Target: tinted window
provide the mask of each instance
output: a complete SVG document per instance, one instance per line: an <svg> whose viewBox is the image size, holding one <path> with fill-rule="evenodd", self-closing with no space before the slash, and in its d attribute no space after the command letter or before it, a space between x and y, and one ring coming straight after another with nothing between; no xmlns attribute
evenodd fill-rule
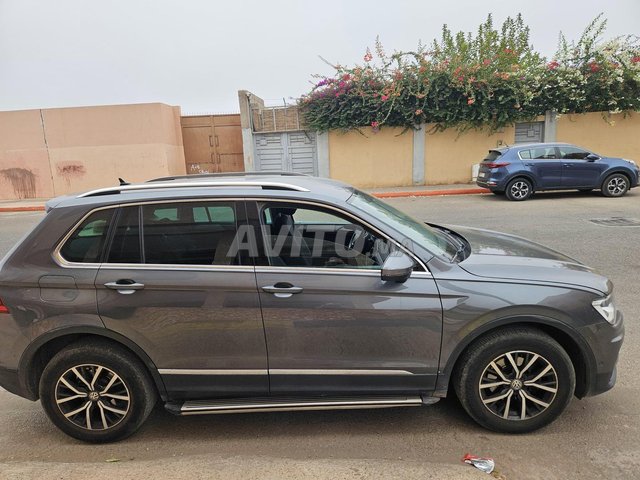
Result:
<svg viewBox="0 0 640 480"><path fill-rule="evenodd" d="M577 159L581 160L585 158L591 153L584 150L575 147L559 146L560 154L560 158L565 159Z"/></svg>
<svg viewBox="0 0 640 480"><path fill-rule="evenodd" d="M139 207L130 207L122 208L118 216L114 235L107 260L108 263L141 263L141 257L139 223Z"/></svg>
<svg viewBox="0 0 640 480"><path fill-rule="evenodd" d="M94 263L100 262L100 259L106 238L109 224L113 214L113 209L107 209L98 211L89 216L74 232L70 238L64 244L60 252L64 259L71 262Z"/></svg>
<svg viewBox="0 0 640 480"><path fill-rule="evenodd" d="M555 147L549 146L551 147L540 147L529 149L519 151L519 154L522 159L553 159L557 158Z"/></svg>
<svg viewBox="0 0 640 480"><path fill-rule="evenodd" d="M494 150L490 150L487 155L484 159L484 161L494 161L499 158L502 154L500 151Z"/></svg>
<svg viewBox="0 0 640 480"><path fill-rule="evenodd" d="M282 204L264 204L261 209L266 255L271 265L277 266L380 269L389 253L390 246L385 240L350 218L332 210L314 206L284 203Z"/></svg>
<svg viewBox="0 0 640 480"><path fill-rule="evenodd" d="M143 223L144 251L145 263L156 264L218 265L239 264L238 257L232 248L236 233L236 215L235 204L231 202L185 202L183 203L147 205L142 206Z"/></svg>

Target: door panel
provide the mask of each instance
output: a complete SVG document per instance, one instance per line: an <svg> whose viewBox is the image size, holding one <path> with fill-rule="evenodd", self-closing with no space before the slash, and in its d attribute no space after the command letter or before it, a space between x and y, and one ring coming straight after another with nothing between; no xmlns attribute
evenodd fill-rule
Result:
<svg viewBox="0 0 640 480"><path fill-rule="evenodd" d="M250 222L263 232L264 253L256 272L269 355L270 388L273 394L320 393L360 394L425 392L433 388L437 376L442 324L442 308L436 284L427 271L415 271L405 284L381 281L381 268L385 260L394 250L382 233L347 213L333 207L292 201L247 203Z"/></svg>
<svg viewBox="0 0 640 480"><path fill-rule="evenodd" d="M224 396L265 395L268 390L267 354L257 288L253 266L243 265L243 259L226 257L237 226L245 222L244 203L206 201L159 203L121 209L109 258L126 258L127 263L105 263L99 269L96 282L99 313L106 327L129 338L146 352L159 370L171 398L202 398ZM134 247L140 242L137 225L131 226L131 218L143 218L143 233L142 249ZM156 263L141 263L141 251L145 259Z"/></svg>
<svg viewBox="0 0 640 480"><path fill-rule="evenodd" d="M519 155L524 165L533 175L535 179L536 187L541 188L560 188L562 184L562 162L558 157L558 153L555 147L551 146L543 146L519 151Z"/></svg>
<svg viewBox="0 0 640 480"><path fill-rule="evenodd" d="M569 188L582 187L596 188L600 186L596 185L607 166L598 160L590 161L586 159L590 152L571 146L560 146L559 150L562 161L562 185Z"/></svg>
<svg viewBox="0 0 640 480"><path fill-rule="evenodd" d="M380 393L426 391L434 388L437 375L441 335L441 304L434 280L424 273L416 273L404 284L382 282L379 272L363 272L347 273L334 269L317 269L307 273L300 268L281 271L257 268L257 278L259 287L285 283L301 288L301 292L286 296L260 291L269 356L271 393Z"/></svg>

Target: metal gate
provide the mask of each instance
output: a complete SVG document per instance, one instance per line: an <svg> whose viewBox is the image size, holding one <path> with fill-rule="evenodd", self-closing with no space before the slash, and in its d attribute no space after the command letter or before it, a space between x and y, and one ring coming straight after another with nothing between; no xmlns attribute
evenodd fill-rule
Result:
<svg viewBox="0 0 640 480"><path fill-rule="evenodd" d="M515 144L528 143L538 143L544 141L544 122L528 122L526 123L516 123L515 128Z"/></svg>
<svg viewBox="0 0 640 480"><path fill-rule="evenodd" d="M311 175L317 175L317 157L316 134L312 132L296 131L298 132L268 133L254 133L256 161L255 168L259 171L286 171Z"/></svg>
<svg viewBox="0 0 640 480"><path fill-rule="evenodd" d="M203 115L201 116L183 116L181 120L186 167L186 172L190 174L228 172L235 172L244 171L244 164L240 115Z"/></svg>

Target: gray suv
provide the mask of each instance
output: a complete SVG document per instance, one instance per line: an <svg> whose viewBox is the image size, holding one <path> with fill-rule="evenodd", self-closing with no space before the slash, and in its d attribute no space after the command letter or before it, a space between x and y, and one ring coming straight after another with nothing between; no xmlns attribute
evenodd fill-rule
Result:
<svg viewBox="0 0 640 480"><path fill-rule="evenodd" d="M159 398L169 412L182 415L268 411L400 407L432 404L453 390L470 416L484 427L501 432L526 433L548 424L560 414L574 395L581 399L613 388L623 332L622 314L614 306L611 282L585 265L552 250L519 237L471 228L425 224L346 184L311 177L276 173L161 178L137 185L126 184L50 200L45 218L0 263L0 385L13 393L40 402L53 423L70 436L90 442L114 441L130 435L142 425Z"/></svg>

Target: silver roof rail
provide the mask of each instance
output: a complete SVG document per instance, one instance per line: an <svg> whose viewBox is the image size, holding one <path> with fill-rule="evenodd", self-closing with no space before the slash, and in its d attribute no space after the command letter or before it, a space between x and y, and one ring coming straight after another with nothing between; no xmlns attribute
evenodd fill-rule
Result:
<svg viewBox="0 0 640 480"><path fill-rule="evenodd" d="M222 187L257 187L265 189L287 190L303 192L310 192L307 188L295 185L285 183L265 181L266 182L254 181L222 181L190 182L160 183L135 184L103 188L89 191L78 195L77 198L82 198L94 196L114 194L130 191L157 190L183 188Z"/></svg>

